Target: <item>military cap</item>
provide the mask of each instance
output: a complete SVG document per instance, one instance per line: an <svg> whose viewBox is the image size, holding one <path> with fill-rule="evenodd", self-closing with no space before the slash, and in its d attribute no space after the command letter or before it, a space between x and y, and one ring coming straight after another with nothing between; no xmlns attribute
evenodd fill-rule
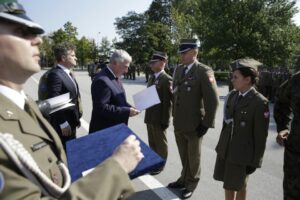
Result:
<svg viewBox="0 0 300 200"><path fill-rule="evenodd" d="M20 24L29 28L30 30L31 31L36 34L40 34L44 33L44 31L42 27L38 24L32 21L26 14L26 12L22 5L16 0L0 0L0 19L4 19L11 22L15 23Z"/></svg>
<svg viewBox="0 0 300 200"><path fill-rule="evenodd" d="M150 63L155 62L161 60L167 60L168 58L167 54L163 52L155 51L152 55L151 60L149 61Z"/></svg>
<svg viewBox="0 0 300 200"><path fill-rule="evenodd" d="M197 49L198 47L198 40L196 39L183 39L180 41L179 50L178 48L178 53L183 53L188 51L192 49Z"/></svg>
<svg viewBox="0 0 300 200"><path fill-rule="evenodd" d="M248 68L255 72L257 72L258 67L263 65L263 64L256 60L251 58L241 58L243 59L238 59L234 61L230 64L233 72L234 70L238 69L243 68Z"/></svg>

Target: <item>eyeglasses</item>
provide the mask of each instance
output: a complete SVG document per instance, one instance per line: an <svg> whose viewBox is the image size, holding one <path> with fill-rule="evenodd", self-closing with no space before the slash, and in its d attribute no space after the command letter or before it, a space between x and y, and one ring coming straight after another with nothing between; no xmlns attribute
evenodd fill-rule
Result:
<svg viewBox="0 0 300 200"><path fill-rule="evenodd" d="M8 2L10 3L6 3L0 4L0 12L2 12L14 14L24 14L25 12L25 11L24 7L20 4L16 2Z"/></svg>

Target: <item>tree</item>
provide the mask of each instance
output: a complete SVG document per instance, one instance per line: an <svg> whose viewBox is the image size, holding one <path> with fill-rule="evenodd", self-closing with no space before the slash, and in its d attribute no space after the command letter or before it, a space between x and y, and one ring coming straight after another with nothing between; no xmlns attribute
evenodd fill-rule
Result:
<svg viewBox="0 0 300 200"><path fill-rule="evenodd" d="M168 26L171 26L171 5L172 5L170 0L153 0L149 8L144 14L148 16L148 20L155 22L159 22Z"/></svg>
<svg viewBox="0 0 300 200"><path fill-rule="evenodd" d="M99 54L105 57L109 57L110 55L110 53L112 46L110 42L107 37L103 37L101 41L101 43L99 49Z"/></svg>
<svg viewBox="0 0 300 200"><path fill-rule="evenodd" d="M116 20L115 24L117 32L120 36L122 40L122 41L114 43L117 48L121 48L127 50L129 54L134 57L135 62L139 63L143 63L147 61L149 55L145 52L146 36L143 34L145 33L143 28L146 22L146 18L148 17L143 14L139 14L134 12L127 12L129 13L125 16L121 18L116 18Z"/></svg>
<svg viewBox="0 0 300 200"><path fill-rule="evenodd" d="M170 19L171 4L169 0L154 0L150 6L150 7L145 13L139 14L134 12L130 12L125 16L121 18L117 18L115 23L117 32L121 37L123 41L116 43L116 46L122 48L126 49L133 57L135 62L141 64L145 63L149 61L150 57L155 50L160 51L164 51L168 53L172 51L173 47L171 29L171 17Z"/></svg>
<svg viewBox="0 0 300 200"><path fill-rule="evenodd" d="M199 0L199 12L196 16L198 22L195 28L195 31L200 39L204 57L216 63L227 63L231 60L246 56L255 58L261 61L268 66L285 63L291 56L297 42L299 41L295 34L299 33L299 28L292 24L292 17L296 12L295 1L283 0L245 0L241 1L237 0L226 1L212 0Z"/></svg>
<svg viewBox="0 0 300 200"><path fill-rule="evenodd" d="M69 41L68 38L68 37L65 31L61 28L49 34L49 38L51 38L52 39L54 44L57 44L65 41Z"/></svg>
<svg viewBox="0 0 300 200"><path fill-rule="evenodd" d="M78 65L83 67L85 65L92 62L95 55L92 54L94 54L93 50L93 46L94 44L93 40L91 41L85 37L83 37L77 42L76 47L76 56L78 60Z"/></svg>
<svg viewBox="0 0 300 200"><path fill-rule="evenodd" d="M53 47L53 41L47 36L42 36L43 42L39 47L41 54L41 67L46 67L53 66L54 64L54 57L52 49Z"/></svg>
<svg viewBox="0 0 300 200"><path fill-rule="evenodd" d="M78 36L77 28L73 26L71 22L69 21L65 23L64 26L64 30L67 36L67 40L73 43L76 43L77 39L76 37Z"/></svg>
<svg viewBox="0 0 300 200"><path fill-rule="evenodd" d="M54 44L56 44L67 41L72 43L75 44L76 44L77 40L77 34L78 36L77 29L77 28L73 26L71 22L70 23L69 21L64 24L63 28L58 29L58 30L51 33L49 37L53 40Z"/></svg>

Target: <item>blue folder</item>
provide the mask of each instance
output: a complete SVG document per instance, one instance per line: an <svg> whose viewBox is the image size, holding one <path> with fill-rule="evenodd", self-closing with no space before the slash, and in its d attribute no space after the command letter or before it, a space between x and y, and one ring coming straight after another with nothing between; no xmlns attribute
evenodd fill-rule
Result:
<svg viewBox="0 0 300 200"><path fill-rule="evenodd" d="M140 142L140 144L144 157L138 165L134 171L129 174L130 178L132 179L157 169L165 165L165 160L158 155L149 147L130 129L124 124L120 124L115 126L99 131L77 139L71 140L66 143L67 156L68 162L68 166L71 176L73 182L82 177L82 172L88 170L97 166L103 161L112 155L113 151L131 134L135 135Z"/></svg>

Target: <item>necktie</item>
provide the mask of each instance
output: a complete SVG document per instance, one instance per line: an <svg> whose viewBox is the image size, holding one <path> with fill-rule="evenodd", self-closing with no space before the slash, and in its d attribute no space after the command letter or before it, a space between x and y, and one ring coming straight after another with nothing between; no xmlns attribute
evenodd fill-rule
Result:
<svg viewBox="0 0 300 200"><path fill-rule="evenodd" d="M155 80L155 75L153 74L149 80L148 86L150 86L154 84Z"/></svg>
<svg viewBox="0 0 300 200"><path fill-rule="evenodd" d="M237 105L241 100L243 97L244 96L240 94L237 99L236 102Z"/></svg>
<svg viewBox="0 0 300 200"><path fill-rule="evenodd" d="M185 66L182 72L181 76L182 78L185 77L188 67L186 66Z"/></svg>
<svg viewBox="0 0 300 200"><path fill-rule="evenodd" d="M78 88L77 83L73 72L71 70L69 74L74 84L76 89L76 94L78 90Z"/></svg>
<svg viewBox="0 0 300 200"><path fill-rule="evenodd" d="M71 70L69 74L73 80L75 80L74 75L74 74Z"/></svg>
<svg viewBox="0 0 300 200"><path fill-rule="evenodd" d="M77 91L79 90L78 85L75 78L74 74L71 70L70 73L69 73L71 77L73 82L75 85L77 97L78 109L80 116L81 118L82 113L83 113L81 100L80 93Z"/></svg>

